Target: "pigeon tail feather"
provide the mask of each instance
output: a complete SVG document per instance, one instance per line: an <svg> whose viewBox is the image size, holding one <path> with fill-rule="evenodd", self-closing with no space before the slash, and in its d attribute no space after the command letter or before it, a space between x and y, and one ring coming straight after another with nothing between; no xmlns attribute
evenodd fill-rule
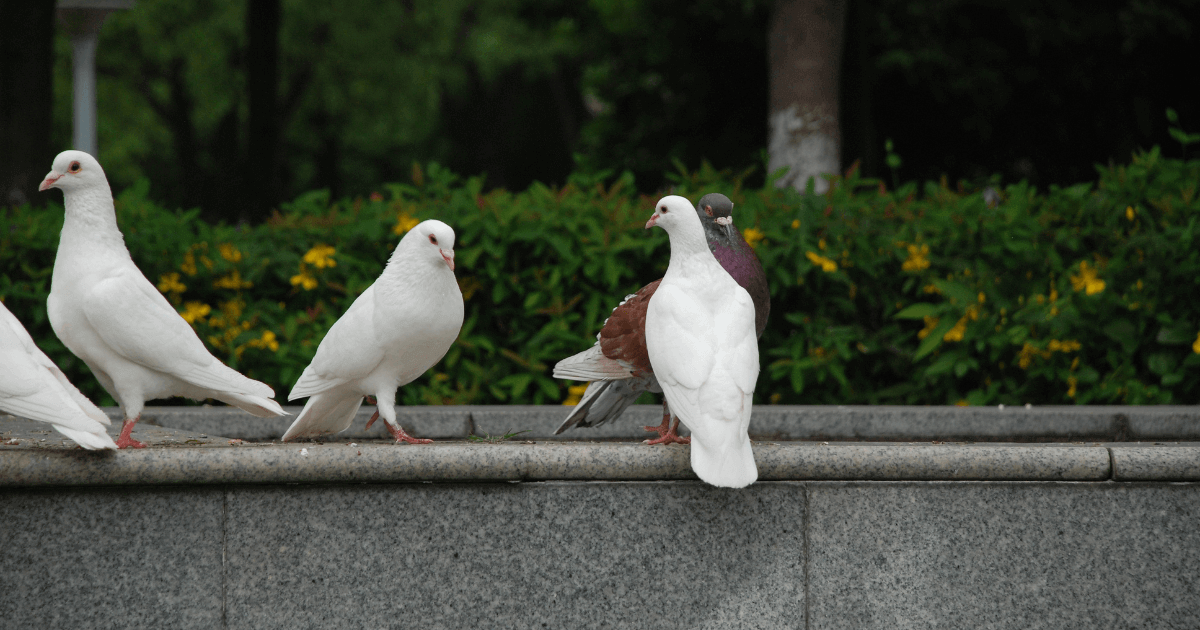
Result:
<svg viewBox="0 0 1200 630"><path fill-rule="evenodd" d="M213 392L211 397L241 409L257 417L271 417L288 415L277 402L269 398L233 392Z"/></svg>
<svg viewBox="0 0 1200 630"><path fill-rule="evenodd" d="M618 417L644 392L650 389L644 379L611 380L595 381L590 383L580 401L556 431L556 435L574 427L591 427L603 424Z"/></svg>
<svg viewBox="0 0 1200 630"><path fill-rule="evenodd" d="M361 395L333 391L311 396L297 418L282 437L282 442L301 437L310 437L341 432L349 427L364 400Z"/></svg>
<svg viewBox="0 0 1200 630"><path fill-rule="evenodd" d="M84 448L90 450L118 450L117 445L109 435L102 430L98 433L94 433L73 429L67 428L57 424L51 425L60 433L69 438Z"/></svg>
<svg viewBox="0 0 1200 630"><path fill-rule="evenodd" d="M736 426L731 424L728 436L714 444L710 436L704 442L698 439L695 431L692 436L690 459L693 471L705 482L718 487L741 488L748 486L757 480L758 473L749 438L745 434L737 435Z"/></svg>
<svg viewBox="0 0 1200 630"><path fill-rule="evenodd" d="M555 378L584 381L601 380L626 379L633 375L630 369L619 362L605 356L599 343L584 351L560 361L555 366L553 374Z"/></svg>

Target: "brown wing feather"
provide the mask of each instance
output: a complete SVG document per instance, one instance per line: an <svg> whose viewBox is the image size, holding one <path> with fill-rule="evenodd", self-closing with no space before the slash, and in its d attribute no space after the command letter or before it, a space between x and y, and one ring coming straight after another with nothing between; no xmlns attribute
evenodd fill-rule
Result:
<svg viewBox="0 0 1200 630"><path fill-rule="evenodd" d="M659 286L661 278L645 286L615 309L606 322L600 333L599 341L603 354L609 358L631 365L634 377L641 377L653 373L646 346L645 331L646 315L650 299Z"/></svg>

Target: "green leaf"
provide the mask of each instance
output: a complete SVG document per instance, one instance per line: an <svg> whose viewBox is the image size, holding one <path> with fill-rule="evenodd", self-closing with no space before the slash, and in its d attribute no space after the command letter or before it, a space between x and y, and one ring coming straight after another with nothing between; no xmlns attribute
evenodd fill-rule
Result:
<svg viewBox="0 0 1200 630"><path fill-rule="evenodd" d="M931 282L946 296L957 300L959 306L964 308L967 306L976 302L977 296L976 292L957 282L936 279Z"/></svg>
<svg viewBox="0 0 1200 630"><path fill-rule="evenodd" d="M913 359L914 363L933 351L942 343L945 333L949 331L956 322L950 318L947 318L938 324L922 342L914 355Z"/></svg>
<svg viewBox="0 0 1200 630"><path fill-rule="evenodd" d="M896 313L893 317L897 319L908 319L919 320L925 317L934 315L937 311L935 305L928 303L920 302L909 306Z"/></svg>
<svg viewBox="0 0 1200 630"><path fill-rule="evenodd" d="M1178 360L1172 353L1160 352L1151 355L1148 359L1148 366L1153 373L1163 376L1172 372L1177 364Z"/></svg>
<svg viewBox="0 0 1200 630"><path fill-rule="evenodd" d="M1196 331L1191 324L1185 321L1181 321L1163 327L1159 332L1156 338L1157 343L1168 345L1191 345L1196 338Z"/></svg>

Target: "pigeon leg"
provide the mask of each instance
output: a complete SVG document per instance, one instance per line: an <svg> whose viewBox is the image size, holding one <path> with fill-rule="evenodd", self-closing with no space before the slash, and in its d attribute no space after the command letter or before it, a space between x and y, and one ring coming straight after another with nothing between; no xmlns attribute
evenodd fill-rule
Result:
<svg viewBox="0 0 1200 630"><path fill-rule="evenodd" d="M377 410L366 423L364 429L369 429L372 425L379 417L379 413Z"/></svg>
<svg viewBox="0 0 1200 630"><path fill-rule="evenodd" d="M404 442L411 444L428 444L432 443L432 439L421 439L415 438L407 434L401 427L397 426L394 427L385 421L385 425L394 438L395 437L397 443Z"/></svg>
<svg viewBox="0 0 1200 630"><path fill-rule="evenodd" d="M125 418L119 437L115 442L119 449L132 448L145 448L147 445L139 441L132 439L131 434L134 426L140 419L140 414L134 419Z"/></svg>
<svg viewBox="0 0 1200 630"><path fill-rule="evenodd" d="M679 421L677 417L672 425L671 420L671 415L665 399L663 404L664 412L662 424L658 426L643 426L644 430L656 432L659 434L659 438L645 440L643 444L652 445L677 443L682 444L690 444L690 437L682 437L678 436L677 431Z"/></svg>

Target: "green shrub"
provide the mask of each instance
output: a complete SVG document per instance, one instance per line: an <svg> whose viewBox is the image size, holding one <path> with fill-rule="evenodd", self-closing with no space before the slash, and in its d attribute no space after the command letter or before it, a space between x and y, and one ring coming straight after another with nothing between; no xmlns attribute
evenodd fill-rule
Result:
<svg viewBox="0 0 1200 630"><path fill-rule="evenodd" d="M763 369L757 391L759 403L858 404L1193 403L1200 399L1200 315L1193 305L1200 279L1196 246L1200 162L1165 159L1157 149L1135 156L1129 165L1098 168L1099 181L1040 193L1023 183L977 191L941 183L907 184L892 190L851 170L822 196L772 188L743 190L740 176L707 168L673 174L674 192L695 199L707 191L725 191L736 203L735 220L756 248L771 279L773 314L760 344ZM333 200L320 191L300 196L261 226L208 225L193 211L168 211L148 201L147 183L125 190L117 200L118 219L133 257L221 359L252 377L270 383L284 399L330 326L377 276L403 230L428 217L444 220L457 230L457 272L466 300L465 328L445 359L398 395L405 404L553 403L567 399L567 383L550 377L554 362L588 347L610 310L627 294L664 273L668 257L666 233L641 229L656 199L635 194L629 178L576 177L565 187L482 193L480 178L463 180L435 165L413 168L412 183L388 185L367 199ZM56 340L46 318L45 307L62 210L9 209L0 238L0 296L80 389L101 401L112 404L86 368Z"/></svg>

